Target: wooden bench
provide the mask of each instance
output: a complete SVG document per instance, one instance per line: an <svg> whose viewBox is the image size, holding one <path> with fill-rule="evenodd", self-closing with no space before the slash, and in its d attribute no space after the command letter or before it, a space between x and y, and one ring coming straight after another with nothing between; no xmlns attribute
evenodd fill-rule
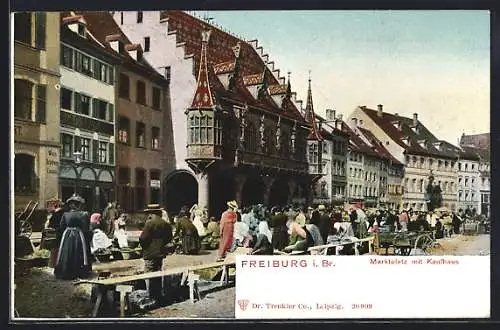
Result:
<svg viewBox="0 0 500 330"><path fill-rule="evenodd" d="M97 317L100 309L103 297L110 291L120 292L120 317L125 317L125 312L126 300L129 293L133 291L133 286L129 283L141 280L146 280L174 275L182 274L181 285L185 285L187 281L190 289L190 297L193 302L196 292L199 300L199 293L197 289L197 282L200 278L193 271L218 267L222 267L222 274L220 284L225 286L229 281L229 268L235 268L235 261L230 262L220 262L191 266L184 266L172 268L166 270L119 277L114 277L103 279L96 279L82 280L74 283L75 285L84 284L91 284L97 287L97 298L92 313L92 317Z"/></svg>
<svg viewBox="0 0 500 330"><path fill-rule="evenodd" d="M370 236L362 239L353 238L348 242L341 242L328 244L324 245L316 246L308 248L308 252L312 254L321 255L328 255L329 248L335 248L335 255L338 255L340 250L338 248L345 245L354 244L355 251L355 255L359 255L359 246L364 242L369 242L368 247L369 245L369 253L372 253L372 244L375 238L374 236Z"/></svg>

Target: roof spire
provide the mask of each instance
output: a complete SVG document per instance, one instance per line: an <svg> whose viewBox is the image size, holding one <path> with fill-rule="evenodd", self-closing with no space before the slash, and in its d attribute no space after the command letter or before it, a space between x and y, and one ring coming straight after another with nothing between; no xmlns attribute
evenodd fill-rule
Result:
<svg viewBox="0 0 500 330"><path fill-rule="evenodd" d="M290 82L291 71L288 71L287 75L288 75L287 89L286 94L287 98L291 98L291 80Z"/></svg>
<svg viewBox="0 0 500 330"><path fill-rule="evenodd" d="M316 119L314 111L313 104L311 85L311 70L309 70L309 76L308 83L309 81L307 100L305 112L305 119L311 126L311 130L308 139L322 140L322 138L321 134L320 134L316 123Z"/></svg>
<svg viewBox="0 0 500 330"><path fill-rule="evenodd" d="M212 30L203 30L202 33L202 44L200 60L198 76L197 77L197 87L191 107L193 108L206 109L212 109L214 105L208 77L207 56L207 49L210 36Z"/></svg>

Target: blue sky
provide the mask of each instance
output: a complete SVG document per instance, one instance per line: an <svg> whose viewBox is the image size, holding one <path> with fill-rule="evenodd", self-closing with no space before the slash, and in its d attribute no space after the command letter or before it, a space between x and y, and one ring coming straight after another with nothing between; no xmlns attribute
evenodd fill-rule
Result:
<svg viewBox="0 0 500 330"><path fill-rule="evenodd" d="M415 112L419 113L419 119L440 138L455 144L462 132L475 133L489 132L490 54L489 11L209 11L197 11L196 15L212 17L214 23L247 40L257 39L283 76L291 70L292 89L305 101L307 90L308 71L311 70L313 94L315 110L320 114L324 114L324 109L333 107L347 117L358 104L373 107L381 103L388 112L410 116Z"/></svg>

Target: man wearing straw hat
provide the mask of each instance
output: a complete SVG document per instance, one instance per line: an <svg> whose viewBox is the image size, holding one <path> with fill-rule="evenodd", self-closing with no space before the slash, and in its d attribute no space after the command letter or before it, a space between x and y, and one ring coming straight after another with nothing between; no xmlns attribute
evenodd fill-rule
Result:
<svg viewBox="0 0 500 330"><path fill-rule="evenodd" d="M220 235L221 237L219 245L218 257L217 261L223 261L227 253L231 247L233 242L234 225L237 220L237 214L238 206L236 201L232 200L227 202L228 209L222 213L221 217L220 226Z"/></svg>
<svg viewBox="0 0 500 330"><path fill-rule="evenodd" d="M169 243L172 239L172 230L170 225L161 218L163 209L157 204L149 204L144 212L148 214L147 220L139 239L143 250L144 268L144 272L152 272L162 270L163 260L166 256L165 245ZM161 295L161 278L157 278L146 281L148 291L151 298L159 299Z"/></svg>

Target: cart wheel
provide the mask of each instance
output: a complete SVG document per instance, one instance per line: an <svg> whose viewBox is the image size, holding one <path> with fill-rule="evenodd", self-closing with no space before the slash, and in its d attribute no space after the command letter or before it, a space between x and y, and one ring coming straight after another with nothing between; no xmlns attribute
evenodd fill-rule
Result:
<svg viewBox="0 0 500 330"><path fill-rule="evenodd" d="M415 248L418 248L422 250L427 254L429 254L429 251L432 247L434 241L430 235L426 234L425 234L417 237L415 244Z"/></svg>
<svg viewBox="0 0 500 330"><path fill-rule="evenodd" d="M32 234L32 225L28 222L24 222L21 224L20 233L21 231L20 235L25 237L30 238Z"/></svg>

